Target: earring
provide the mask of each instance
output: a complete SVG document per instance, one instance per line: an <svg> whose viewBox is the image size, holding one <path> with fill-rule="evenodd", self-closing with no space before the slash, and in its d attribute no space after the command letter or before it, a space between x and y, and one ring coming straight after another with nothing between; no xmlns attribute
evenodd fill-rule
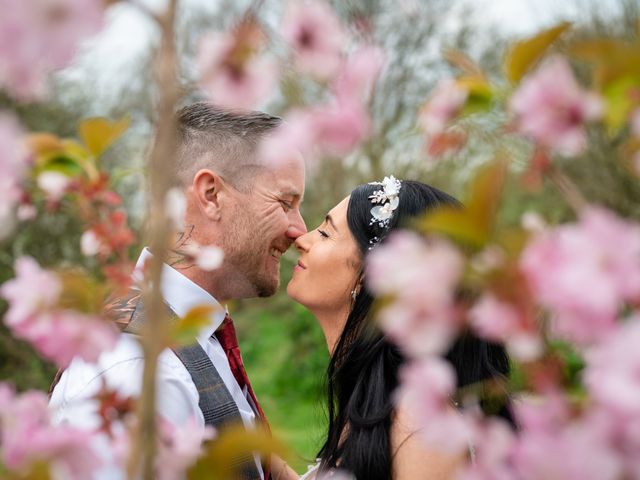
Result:
<svg viewBox="0 0 640 480"><path fill-rule="evenodd" d="M354 290L351 291L351 297L354 302L356 299L357 293L358 293L355 288Z"/></svg>

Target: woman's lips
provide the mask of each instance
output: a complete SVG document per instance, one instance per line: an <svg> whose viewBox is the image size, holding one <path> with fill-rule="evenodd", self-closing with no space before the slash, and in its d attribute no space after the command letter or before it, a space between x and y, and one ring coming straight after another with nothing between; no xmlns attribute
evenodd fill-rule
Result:
<svg viewBox="0 0 640 480"><path fill-rule="evenodd" d="M295 265L293 270L296 271L302 270L306 269L306 267L301 261L297 261L299 262Z"/></svg>

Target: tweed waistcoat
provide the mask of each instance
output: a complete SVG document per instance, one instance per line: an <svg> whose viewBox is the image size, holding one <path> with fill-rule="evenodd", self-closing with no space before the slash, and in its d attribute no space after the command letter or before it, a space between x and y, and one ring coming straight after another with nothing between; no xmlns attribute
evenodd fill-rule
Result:
<svg viewBox="0 0 640 480"><path fill-rule="evenodd" d="M214 427L218 432L229 426L242 424L242 418L236 404L211 360L203 349L195 340L193 344L172 349L188 371L194 383L199 394L199 406L204 416L205 424ZM124 333L140 334L144 324L145 312L141 296L138 292L132 291L131 295L114 299L106 307L105 314L114 321ZM260 475L252 455L248 454L238 458L228 458L229 466L235 473L233 478L241 480L260 480ZM168 306L171 321L176 321L178 317Z"/></svg>

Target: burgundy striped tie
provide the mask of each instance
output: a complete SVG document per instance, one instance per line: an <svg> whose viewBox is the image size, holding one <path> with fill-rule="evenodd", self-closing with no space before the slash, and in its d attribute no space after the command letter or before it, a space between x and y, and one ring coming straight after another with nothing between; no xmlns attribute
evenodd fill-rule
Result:
<svg viewBox="0 0 640 480"><path fill-rule="evenodd" d="M270 432L269 425L253 391L245 370L243 364L235 330L232 320L227 313L219 329L215 333L215 335L226 354L232 372L238 384L243 390L245 386L257 410L263 425L266 431ZM263 462L264 478L266 479L270 478L269 465L268 458Z"/></svg>

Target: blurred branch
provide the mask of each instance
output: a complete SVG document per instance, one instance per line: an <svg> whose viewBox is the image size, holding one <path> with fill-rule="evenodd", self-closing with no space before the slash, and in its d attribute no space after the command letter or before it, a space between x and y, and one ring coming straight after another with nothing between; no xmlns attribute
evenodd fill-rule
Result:
<svg viewBox="0 0 640 480"><path fill-rule="evenodd" d="M580 213L588 204L587 200L584 197L575 183L557 168L551 165L549 172L549 178L568 203L576 213Z"/></svg>
<svg viewBox="0 0 640 480"><path fill-rule="evenodd" d="M142 342L145 360L142 391L138 407L139 426L136 439L128 467L129 478L140 478L136 473L140 458L142 461L142 478L149 480L155 478L154 466L156 451L156 387L155 382L158 357L163 348L162 341L162 333L166 325L167 315L161 293L161 275L171 231L165 212L165 196L171 182L171 163L175 157L177 138L174 112L179 96L179 88L177 78L178 61L175 40L175 22L178 0L170 0L167 10L164 15L157 17L161 31L161 42L155 61L159 100L157 114L157 128L148 166L151 196L147 218L149 229L148 245L153 255L146 283L150 288L144 290L145 309L146 313Z"/></svg>
<svg viewBox="0 0 640 480"><path fill-rule="evenodd" d="M153 19L155 23L162 27L165 19L139 0L127 0L127 3L136 8L144 14L148 16L149 18Z"/></svg>

